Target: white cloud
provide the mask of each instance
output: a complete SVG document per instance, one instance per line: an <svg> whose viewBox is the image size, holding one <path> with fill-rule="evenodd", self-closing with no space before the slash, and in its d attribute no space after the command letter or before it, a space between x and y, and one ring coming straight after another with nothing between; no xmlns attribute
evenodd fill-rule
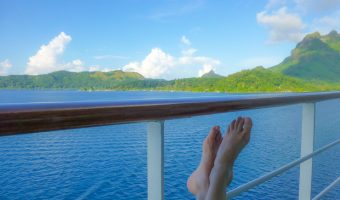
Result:
<svg viewBox="0 0 340 200"><path fill-rule="evenodd" d="M205 65L204 64L203 68L198 71L198 76L200 77L205 74L211 71L211 70L215 70L214 69L212 65L207 65L209 64Z"/></svg>
<svg viewBox="0 0 340 200"><path fill-rule="evenodd" d="M137 72L148 78L156 78L160 76L165 74L167 72L173 67L175 63L175 59L170 55L164 52L159 48L153 48L151 51L142 62L132 62L124 66L123 69L126 71L132 71Z"/></svg>
<svg viewBox="0 0 340 200"><path fill-rule="evenodd" d="M99 71L105 72L109 72L114 70L110 68L104 68Z"/></svg>
<svg viewBox="0 0 340 200"><path fill-rule="evenodd" d="M100 67L98 66L90 66L89 69L90 72L99 71L100 71Z"/></svg>
<svg viewBox="0 0 340 200"><path fill-rule="evenodd" d="M79 59L76 59L72 61L65 63L60 62L60 58L61 58L66 48L68 43L72 40L71 36L62 32L54 38L46 45L42 45L35 55L31 56L28 61L26 70L26 74L34 75L43 74L49 73L54 71L65 70L75 72L88 71L92 71L96 68L90 67L86 67L83 61ZM100 70L99 66L97 66L97 69Z"/></svg>
<svg viewBox="0 0 340 200"><path fill-rule="evenodd" d="M99 66L91 66L87 68L89 72L94 72L98 71L103 72L109 72L114 70L115 69L107 68L103 68Z"/></svg>
<svg viewBox="0 0 340 200"><path fill-rule="evenodd" d="M7 59L3 60L5 61L0 62L0 74L1 76L8 75L8 72L9 70L12 66L11 62Z"/></svg>
<svg viewBox="0 0 340 200"><path fill-rule="evenodd" d="M184 55L184 56L179 57L179 64L187 65L190 64L200 64L205 65L203 64L219 65L220 63L220 61L216 59L208 57L202 56L188 56Z"/></svg>
<svg viewBox="0 0 340 200"><path fill-rule="evenodd" d="M26 73L29 74L34 75L47 73L52 72L58 70L60 70L60 65L58 62L58 57L63 54L64 51L66 46L71 40L71 36L68 35L63 32L62 31L59 35L54 38L46 45L42 45L36 54L30 57L28 62L27 64Z"/></svg>
<svg viewBox="0 0 340 200"><path fill-rule="evenodd" d="M306 26L302 21L300 17L296 14L288 13L286 7L283 7L278 10L271 13L264 11L257 13L257 22L263 25L268 28L270 37L268 41L273 43L277 42L286 41L298 42L303 38L304 34L304 30Z"/></svg>
<svg viewBox="0 0 340 200"><path fill-rule="evenodd" d="M314 31L318 31L322 33L322 34L326 34L333 30L340 30L340 11L338 11L330 15L324 16L318 19L314 19L312 23L311 28Z"/></svg>
<svg viewBox="0 0 340 200"><path fill-rule="evenodd" d="M140 62L131 62L122 67L124 71L132 71L137 72L148 78L162 78L169 79L189 77L197 76L197 71L199 75L207 70L215 69L216 66L220 64L220 61L216 59L204 56L196 56L197 49L191 48L189 44L189 48L183 50L181 55L178 57L173 56L165 52L159 48L153 48L150 53L146 56L144 60Z"/></svg>
<svg viewBox="0 0 340 200"><path fill-rule="evenodd" d="M60 67L59 66L59 70L66 70L74 72L79 72L88 70L87 69L87 67L85 67L83 61L82 61L78 59L77 60L73 60L73 61L66 64Z"/></svg>
<svg viewBox="0 0 340 200"><path fill-rule="evenodd" d="M191 44L190 40L185 36L182 36L181 38L181 42L185 45L186 45L190 46Z"/></svg>
<svg viewBox="0 0 340 200"><path fill-rule="evenodd" d="M187 56L191 56L198 51L196 50L198 49L191 48L187 48L189 49L186 49L182 51L182 55Z"/></svg>
<svg viewBox="0 0 340 200"><path fill-rule="evenodd" d="M313 32L317 31L326 34L333 30L340 31L340 0L268 0L268 2L264 8L264 11L257 13L257 22L267 27L269 34L269 39L268 41L272 43L286 41L291 41L296 42L300 41L307 32ZM277 10L280 6L281 8Z"/></svg>

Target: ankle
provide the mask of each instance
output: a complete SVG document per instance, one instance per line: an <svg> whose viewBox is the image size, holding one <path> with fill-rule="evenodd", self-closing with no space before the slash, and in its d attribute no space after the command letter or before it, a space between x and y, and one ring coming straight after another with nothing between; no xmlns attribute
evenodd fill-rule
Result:
<svg viewBox="0 0 340 200"><path fill-rule="evenodd" d="M220 184L226 187L229 185L233 177L233 170L232 166L234 165L227 165L222 163L218 163L214 165L214 168L213 168L209 177L210 185L213 184Z"/></svg>
<svg viewBox="0 0 340 200"><path fill-rule="evenodd" d="M219 159L221 158L216 158L214 162L214 167L216 166L217 169L223 169L232 168L234 165L234 159L230 158L229 159L227 158Z"/></svg>
<svg viewBox="0 0 340 200"><path fill-rule="evenodd" d="M205 200L206 198L207 192L209 191L204 191L200 192L196 195L194 196L196 196L196 200Z"/></svg>

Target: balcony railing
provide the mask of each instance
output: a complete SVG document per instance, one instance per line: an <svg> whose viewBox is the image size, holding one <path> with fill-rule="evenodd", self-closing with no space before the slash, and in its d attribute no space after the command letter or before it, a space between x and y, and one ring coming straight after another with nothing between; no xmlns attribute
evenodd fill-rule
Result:
<svg viewBox="0 0 340 200"><path fill-rule="evenodd" d="M160 200L164 199L164 120L178 118L250 109L258 109L268 107L274 107L295 104L303 104L302 119L301 144L301 157L265 175L240 186L232 191L228 192L227 196L231 198L260 184L282 173L295 166L300 165L299 192L299 200L311 199L312 167L312 157L340 143L339 139L319 149L314 151L315 115L315 103L321 101L340 98L340 92L329 92L325 93L306 93L263 95L242 95L230 97L209 97L170 99L138 100L133 100L121 102L108 101L94 102L45 103L5 104L0 104L0 136L12 135L36 132L100 126L123 123L144 122L148 122L147 139L147 146L148 200ZM312 199L319 199L334 187L340 182L340 178L338 178Z"/></svg>

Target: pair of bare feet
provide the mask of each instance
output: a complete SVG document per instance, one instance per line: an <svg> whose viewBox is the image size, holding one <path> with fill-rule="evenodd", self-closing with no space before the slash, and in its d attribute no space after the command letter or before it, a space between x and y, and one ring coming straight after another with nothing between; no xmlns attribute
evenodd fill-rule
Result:
<svg viewBox="0 0 340 200"><path fill-rule="evenodd" d="M188 190L200 200L226 200L226 188L231 182L233 175L233 168L234 162L241 151L247 144L250 138L250 133L252 126L252 122L250 118L246 117L238 117L237 119L232 121L228 128L227 132L223 138L219 126L213 127L203 143L201 161L199 165L189 178L187 182Z"/></svg>

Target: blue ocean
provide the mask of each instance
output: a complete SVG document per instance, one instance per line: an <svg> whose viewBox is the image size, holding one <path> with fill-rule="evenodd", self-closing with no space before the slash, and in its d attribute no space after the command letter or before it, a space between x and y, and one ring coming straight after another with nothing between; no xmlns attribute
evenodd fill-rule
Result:
<svg viewBox="0 0 340 200"><path fill-rule="evenodd" d="M91 128L57 131L0 137L0 200L25 199L95 199L129 199L133 200L142 199L147 199L146 123L132 123ZM250 110L170 120L165 121L165 200L195 199L186 189L186 180L199 163L200 159L202 142L212 126L219 125L224 132L228 123L238 116L248 116L252 118L254 125L250 143L240 155L235 165L233 182L228 189L232 189L273 170L299 157L300 149L301 115L302 104L288 106ZM135 99L173 98L233 95L218 93L162 92L141 91L121 92L117 91L113 92L105 91L91 92L68 90L58 91L36 90L1 90L0 95L0 103L53 102L82 101L100 101L104 100L121 101ZM297 199L298 191L299 168L295 167L281 175L235 198L240 200L249 199L282 199L286 200ZM316 105L316 127L315 150L335 140L340 138L340 99L321 102ZM312 196L316 195L337 178L340 174L340 147L339 145L313 158L313 175ZM335 200L340 199L340 185L326 195L324 199Z"/></svg>

